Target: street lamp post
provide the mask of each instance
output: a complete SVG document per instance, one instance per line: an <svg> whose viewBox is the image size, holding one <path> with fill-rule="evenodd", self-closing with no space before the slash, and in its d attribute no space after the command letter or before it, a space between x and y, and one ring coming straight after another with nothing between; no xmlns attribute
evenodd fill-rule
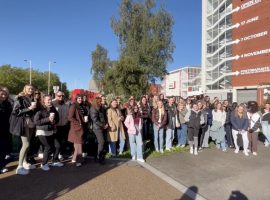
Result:
<svg viewBox="0 0 270 200"><path fill-rule="evenodd" d="M51 62L50 60L49 62L49 66L48 79L48 94L50 94L50 74L51 68L51 64L56 63L55 61Z"/></svg>
<svg viewBox="0 0 270 200"><path fill-rule="evenodd" d="M29 66L30 70L29 68L30 73L29 78L29 83L31 86L32 82L32 79L31 81L32 77L32 61L30 60L24 60L25 62L29 62Z"/></svg>

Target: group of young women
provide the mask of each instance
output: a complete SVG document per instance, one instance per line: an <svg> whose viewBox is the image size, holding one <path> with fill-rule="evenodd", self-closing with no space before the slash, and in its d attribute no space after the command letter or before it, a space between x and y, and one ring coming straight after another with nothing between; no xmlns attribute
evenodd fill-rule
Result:
<svg viewBox="0 0 270 200"><path fill-rule="evenodd" d="M127 145L125 141L128 140L132 159L144 163L143 151L146 143L152 142L156 151L162 153L177 147L182 148L189 144L191 154L197 155L200 150L209 147L209 139L213 140L218 148L225 152L230 148L235 148L235 153L239 152L241 146L243 146L243 152L247 157L251 151L253 155L257 155L257 147L258 135L261 126L265 139L265 147L270 145L270 107L267 103L261 113L256 102L250 102L246 105L234 103L230 106L227 100L222 102L215 98L212 102L208 96L195 99L180 99L177 103L175 97L164 98L162 94L151 98L147 95L142 96L137 103L132 95L127 102L122 105L120 97L111 100L108 106L104 96L98 97L90 104L83 95L77 95L74 102L70 106L63 101L64 93L58 92L54 101L50 95L45 95L41 97L41 93L30 85L26 85L23 90L16 98L13 107L8 97L8 91L4 88L0 88L0 119L2 123L0 131L0 165L1 173L6 172L5 163L5 156L7 155L9 132L21 138L22 145L19 155L19 160L16 174L24 175L28 174L30 169L36 167L29 161L35 156L31 152L31 142L36 135L39 140L43 150L42 162L40 166L42 170L47 171L52 167L63 167L61 160L63 147L68 142L73 144L73 153L70 161L78 167L84 163L83 150L85 139L85 134L90 126L94 133L98 144L96 156L97 161L104 165L105 155L108 151L114 156L121 155Z"/></svg>

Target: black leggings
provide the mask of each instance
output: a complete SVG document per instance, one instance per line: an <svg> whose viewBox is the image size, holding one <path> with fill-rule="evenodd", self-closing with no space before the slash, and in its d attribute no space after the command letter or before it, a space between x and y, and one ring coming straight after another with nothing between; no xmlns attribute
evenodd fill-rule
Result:
<svg viewBox="0 0 270 200"><path fill-rule="evenodd" d="M38 137L40 141L44 147L43 158L42 164L44 165L47 164L49 157L50 154L53 153L53 162L57 162L59 161L58 157L60 149L60 144L58 140L56 139L55 135L50 135L52 136L38 136Z"/></svg>

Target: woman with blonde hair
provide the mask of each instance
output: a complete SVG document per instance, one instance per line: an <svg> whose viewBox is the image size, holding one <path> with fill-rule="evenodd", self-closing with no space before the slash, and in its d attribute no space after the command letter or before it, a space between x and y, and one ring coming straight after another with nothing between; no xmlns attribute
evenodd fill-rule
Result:
<svg viewBox="0 0 270 200"><path fill-rule="evenodd" d="M10 131L13 135L20 136L22 141L22 145L19 156L19 162L18 166L16 170L16 174L23 175L25 175L29 173L28 169L32 169L36 167L27 163L26 160L27 154L29 147L31 139L34 135L35 131L35 126L33 120L34 116L36 112L36 102L34 102L34 88L32 85L28 84L26 86L25 84L23 91L20 93L15 101L12 113L10 124Z"/></svg>
<svg viewBox="0 0 270 200"><path fill-rule="evenodd" d="M186 107L185 101L181 100L180 101L177 106L177 120L179 124L180 125L176 124L178 140L178 147L185 147L187 140L187 123L185 119L185 115L186 115L188 111Z"/></svg>
<svg viewBox="0 0 270 200"><path fill-rule="evenodd" d="M120 156L123 152L125 143L125 134L123 124L124 118L121 112L118 108L117 100L115 99L114 98L111 102L110 107L107 112L108 124L108 141L110 145L111 153L112 151L113 156L116 156L116 143L119 139L120 145L119 143L120 148L119 150L119 154ZM135 107L133 106L134 107L129 107L131 108Z"/></svg>
<svg viewBox="0 0 270 200"><path fill-rule="evenodd" d="M237 142L237 138L241 135L243 139L243 145L244 151L243 153L247 156L249 156L248 151L248 147L249 143L248 136L249 120L247 116L247 112L244 104L241 104L236 107L235 112L232 112L231 114L232 132L233 137L235 146L235 152L236 154L239 153L239 147Z"/></svg>
<svg viewBox="0 0 270 200"><path fill-rule="evenodd" d="M159 100L157 103L157 108L154 108L152 112L152 118L154 133L154 140L155 150L162 153L164 152L163 149L164 144L163 141L164 133L164 129L167 123L167 112L164 107L162 100Z"/></svg>

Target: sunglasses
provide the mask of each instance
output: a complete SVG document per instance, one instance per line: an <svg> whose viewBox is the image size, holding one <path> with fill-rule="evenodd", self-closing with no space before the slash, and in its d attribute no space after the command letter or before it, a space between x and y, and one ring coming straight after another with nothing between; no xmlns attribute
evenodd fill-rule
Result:
<svg viewBox="0 0 270 200"><path fill-rule="evenodd" d="M40 93L35 93L36 95L40 95Z"/></svg>
<svg viewBox="0 0 270 200"><path fill-rule="evenodd" d="M56 95L59 97L64 97L64 95Z"/></svg>

